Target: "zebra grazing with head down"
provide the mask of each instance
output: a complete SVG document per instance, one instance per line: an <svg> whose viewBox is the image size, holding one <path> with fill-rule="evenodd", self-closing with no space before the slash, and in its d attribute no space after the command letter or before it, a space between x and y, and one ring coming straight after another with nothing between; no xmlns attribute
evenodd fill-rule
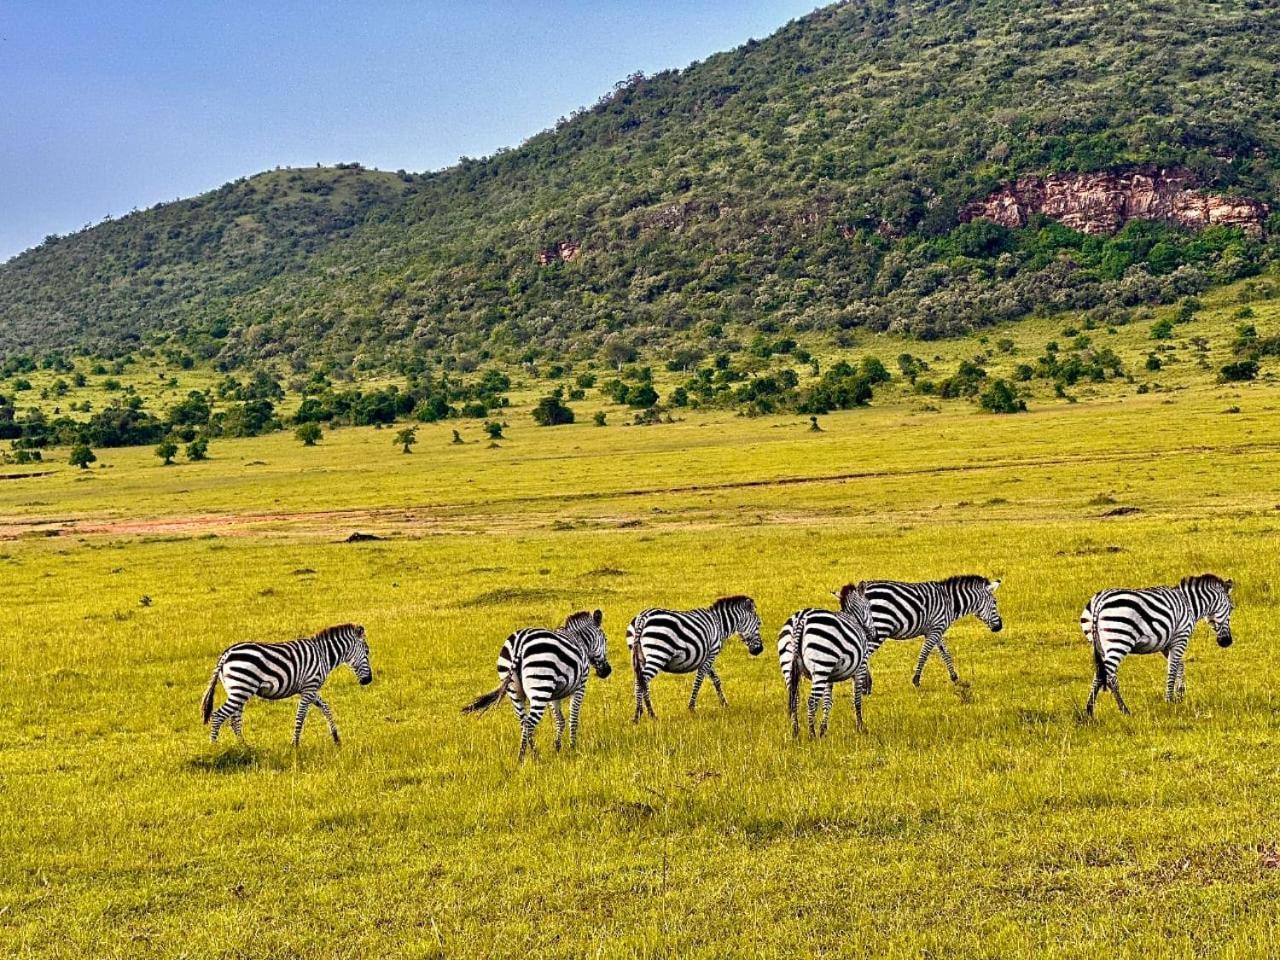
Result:
<svg viewBox="0 0 1280 960"><path fill-rule="evenodd" d="M726 640L736 633L742 637L753 657L762 652L761 621L753 600L745 595L719 598L708 607L685 611L646 609L633 618L627 629L627 640L635 676L635 711L632 722L638 722L647 708L650 717L656 717L651 703L650 684L659 672L680 673L696 672L688 707L693 712L703 679L710 678L722 706L727 706L720 679L713 666Z"/></svg>
<svg viewBox="0 0 1280 960"><path fill-rule="evenodd" d="M871 580L859 584L869 605L876 632L868 653L870 657L886 639L925 638L911 681L919 687L925 665L931 653L937 648L953 683L959 681L952 656L944 641L944 634L955 621L972 614L988 626L992 632L999 632L1003 625L994 594L1002 582L975 575L957 575L940 581L914 582ZM868 666L863 679L865 693L871 693L872 677Z"/></svg>
<svg viewBox="0 0 1280 960"><path fill-rule="evenodd" d="M344 624L326 628L312 637L277 643L240 643L227 648L218 659L202 703L203 720L207 725L212 720L211 741L216 742L223 723L229 720L236 735L242 738L242 719L245 705L255 695L271 701L300 696L294 727L293 746L298 746L308 709L314 704L324 715L335 743L340 742L339 733L329 706L318 693L330 673L342 663L349 665L363 686L373 681L364 626ZM227 698L215 713L213 709L216 687L220 680Z"/></svg>
<svg viewBox="0 0 1280 960"><path fill-rule="evenodd" d="M1168 661L1166 701L1180 700L1185 693L1185 651L1194 626L1202 619L1210 624L1222 648L1232 644L1231 626L1233 581L1210 574L1185 577L1177 587L1156 587L1140 589L1107 589L1094 595L1083 610L1080 623L1086 638L1092 646L1095 665L1095 675L1085 712L1092 716L1099 692L1105 688L1111 691L1121 712L1127 715L1130 711L1121 696L1117 676L1120 663L1129 654L1163 653Z"/></svg>
<svg viewBox="0 0 1280 960"><path fill-rule="evenodd" d="M788 707L793 736L799 736L798 706L800 681L804 675L811 679L811 689L807 707L809 737L815 736L815 714L821 702L824 712L817 736L825 736L828 729L835 683L852 679L852 696L858 730L865 729L862 716L862 700L868 653L876 635L870 607L861 585L848 584L840 592L841 611L809 608L798 611L786 621L778 637L779 662L788 693Z"/></svg>
<svg viewBox="0 0 1280 960"><path fill-rule="evenodd" d="M570 697L570 749L576 747L580 711L590 670L594 668L602 680L612 672L607 659L606 638L601 628L603 612L595 609L594 613L578 612L570 615L560 629L530 628L518 630L509 636L500 650L496 668L501 682L496 689L477 698L462 709L464 713L483 713L506 696L510 699L521 727L520 761L529 752L536 752L533 741L534 732L548 704L553 707L556 729L555 750L561 749L565 720L560 701Z"/></svg>

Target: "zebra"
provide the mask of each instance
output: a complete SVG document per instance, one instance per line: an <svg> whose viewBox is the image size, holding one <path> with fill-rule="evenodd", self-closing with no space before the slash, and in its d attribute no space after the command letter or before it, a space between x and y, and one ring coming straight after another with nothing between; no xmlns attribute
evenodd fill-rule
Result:
<svg viewBox="0 0 1280 960"><path fill-rule="evenodd" d="M255 695L272 701L299 695L292 744L298 747L306 715L312 704L319 709L327 721L334 743L340 743L339 733L329 706L319 695L319 690L334 669L344 663L351 667L361 685L368 685L373 679L365 630L360 624L342 624L326 628L312 637L277 643L238 643L226 649L218 659L202 703L203 722L211 725L211 742L217 741L222 724L229 720L235 734L243 740L242 719L245 705ZM215 713L213 709L216 687L220 680L227 698Z"/></svg>
<svg viewBox="0 0 1280 960"><path fill-rule="evenodd" d="M967 615L975 615L994 632L1001 632L1003 625L994 594L1002 582L977 575L956 575L940 581L912 582L881 580L862 581L859 585L869 604L877 633L868 651L868 658L887 639L925 638L911 682L919 688L923 670L930 654L937 648L954 684L959 681L952 656L945 644L943 634L954 622ZM863 676L864 693L871 693L872 678L869 665Z"/></svg>
<svg viewBox="0 0 1280 960"><path fill-rule="evenodd" d="M761 620L753 599L736 594L718 599L708 607L685 611L646 608L628 624L627 637L635 678L635 708L633 722L639 722L646 708L650 717L656 718L650 695L650 684L659 672L680 673L696 672L688 706L694 712L700 687L706 677L711 680L722 707L728 706L714 663L726 640L736 633L742 637L751 655L758 656L763 649Z"/></svg>
<svg viewBox="0 0 1280 960"><path fill-rule="evenodd" d="M811 690L807 705L809 735L813 738L815 715L820 702L823 707L823 716L817 736L826 736L830 717L834 684L852 678L852 696L858 730L865 730L862 713L862 700L868 653L876 636L871 610L861 585L848 584L839 593L841 611L810 608L799 610L786 621L778 637L779 663L788 693L788 708L793 736L799 736L798 706L800 679L805 675L811 679Z"/></svg>
<svg viewBox="0 0 1280 960"><path fill-rule="evenodd" d="M463 708L463 713L483 713L506 696L510 699L521 727L520 762L529 753L537 754L532 737L548 703L553 707L556 729L555 750L561 750L565 721L560 701L570 697L569 729L571 750L576 747L580 713L590 669L594 668L600 679L608 678L612 669L607 658L607 641L601 626L604 613L598 609L591 613L584 611L572 613L558 630L536 627L517 630L506 639L499 653L497 671L501 682L496 689L477 698Z"/></svg>
<svg viewBox="0 0 1280 960"><path fill-rule="evenodd" d="M1130 711L1121 696L1117 676L1120 663L1129 654L1163 653L1168 661L1165 699L1169 702L1182 699L1185 693L1185 652L1194 627L1202 618L1210 624L1221 647L1229 647L1233 640L1230 623L1233 607L1231 592L1234 581L1211 574L1184 577L1177 587L1166 586L1138 589L1107 589L1095 594L1082 611L1080 623L1086 639L1092 646L1096 675L1084 710L1092 717L1099 692L1104 688L1110 689L1121 712L1127 716Z"/></svg>

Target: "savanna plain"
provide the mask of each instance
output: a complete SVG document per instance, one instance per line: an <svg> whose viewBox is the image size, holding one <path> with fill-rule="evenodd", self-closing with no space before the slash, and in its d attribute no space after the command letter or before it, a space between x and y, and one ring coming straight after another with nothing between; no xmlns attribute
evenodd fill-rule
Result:
<svg viewBox="0 0 1280 960"><path fill-rule="evenodd" d="M1188 383L1141 395L1111 390L1005 417L889 396L871 408L808 419L690 410L670 425L536 428L514 407L506 441L452 444L446 425L425 425L408 457L374 428L337 429L312 449L283 434L221 443L206 463L163 466L146 448L102 452L103 466L80 472L59 459L0 481L0 555L6 615L0 642L0 943L9 957L749 956L1268 956L1280 934L1280 830L1277 770L1280 385ZM625 622L646 605L693 607L732 592L756 597L769 638L796 607L832 604L828 591L862 577L934 578L962 571L1000 577L1001 634L968 619L949 634L962 682L953 686L935 658L918 690L909 683L918 644L890 642L877 653L865 735L855 731L846 683L825 740L791 739L773 643L755 660L733 639L719 661L729 708L705 691L695 715L686 709L689 677L660 676L652 688L658 719L634 726ZM1163 583L1206 570L1236 579L1235 646L1222 651L1202 624L1191 642L1186 701L1163 703L1163 657L1130 658L1121 668L1131 719L1105 698L1093 723L1081 715L1093 664L1076 622L1083 603L1101 586ZM251 702L245 743L208 744L198 704L219 651L239 639L291 639L346 620L367 626L376 681L363 689L343 670L325 688L345 741L336 747L313 713L299 750L290 749L291 706ZM615 674L589 683L578 751L555 754L546 719L536 761L517 765L518 730L508 708L464 718L458 708L495 684L494 657L510 630L602 607ZM345 543L356 530L382 539Z"/></svg>

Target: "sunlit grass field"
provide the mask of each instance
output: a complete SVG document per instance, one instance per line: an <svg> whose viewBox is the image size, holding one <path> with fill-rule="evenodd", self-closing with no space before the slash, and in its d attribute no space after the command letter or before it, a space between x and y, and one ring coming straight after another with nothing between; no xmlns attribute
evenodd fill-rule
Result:
<svg viewBox="0 0 1280 960"><path fill-rule="evenodd" d="M450 443L450 425L423 426L413 455L399 454L388 430L341 429L307 449L285 434L217 444L210 462L163 467L148 449L103 451L104 468L82 471L49 461L38 476L0 481L0 555L6 614L0 649L0 947L14 957L751 956L1263 956L1272 950L1280 917L1280 799L1276 794L1280 487L1280 387L1201 385L1173 393L1111 394L998 418L958 403L930 413L908 400L822 418L819 434L800 416L751 419L694 410L670 426L534 428L518 410L502 446ZM831 603L828 591L860 577L928 578L967 570L1001 577L1002 634L968 620L951 637L963 683L953 687L935 659L918 691L909 682L917 645L891 642L877 654L865 736L856 734L845 684L826 741L791 741L773 643L755 660L735 638L719 661L730 708L705 689L698 714L686 711L689 677L660 676L653 688L658 720L634 727L624 624L645 605L693 606L738 591L756 596L770 637L796 607ZM1162 583L1208 569L1237 580L1236 645L1221 651L1202 625L1191 646L1186 703L1163 704L1163 657L1131 658L1121 671L1132 719L1104 699L1096 723L1081 721L1092 661L1076 623L1081 605L1101 585ZM208 744L198 704L218 652L237 639L289 639L344 620L367 625L376 683L363 689L344 670L325 688L345 741L336 748L314 713L299 751L290 750L291 706L253 701L246 714L247 747ZM496 651L509 630L602 606L615 674L589 683L578 753L555 755L547 719L537 762L516 765L517 725L506 707L478 719L459 714L462 703L493 686ZM343 543L357 529L383 540Z"/></svg>

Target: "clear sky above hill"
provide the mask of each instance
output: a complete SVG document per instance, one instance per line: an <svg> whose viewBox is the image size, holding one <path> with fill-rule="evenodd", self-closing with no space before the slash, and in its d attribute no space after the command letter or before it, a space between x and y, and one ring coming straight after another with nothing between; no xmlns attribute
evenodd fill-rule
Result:
<svg viewBox="0 0 1280 960"><path fill-rule="evenodd" d="M278 166L353 161L385 169L427 170L519 142L594 99L628 73L677 67L768 33L819 5L817 0L551 0L547 2L404 2L315 0L263 3L227 0L214 4L142 2L135 0L21 0L0 4L0 262L54 233L65 233L110 216L211 189L229 180Z"/></svg>

